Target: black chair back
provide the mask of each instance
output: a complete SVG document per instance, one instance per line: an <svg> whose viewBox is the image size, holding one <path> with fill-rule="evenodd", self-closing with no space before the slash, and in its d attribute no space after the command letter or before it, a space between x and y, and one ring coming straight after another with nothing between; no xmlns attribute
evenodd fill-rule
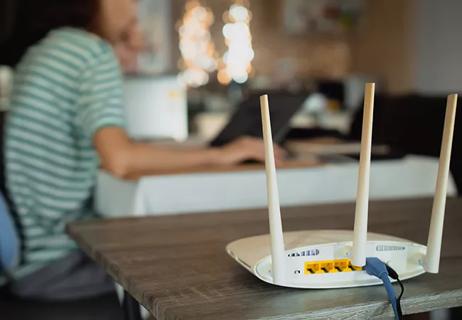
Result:
<svg viewBox="0 0 462 320"><path fill-rule="evenodd" d="M407 95L399 96L386 96L380 95L375 98L374 118L373 143L382 144L386 144L396 150L409 154L415 154L439 157L444 121L446 106L446 96L438 96ZM451 161L451 171L456 183L459 195L462 191L462 112L459 110L456 120ZM362 107L355 116L352 124L349 138L359 140L361 136L362 114Z"/></svg>

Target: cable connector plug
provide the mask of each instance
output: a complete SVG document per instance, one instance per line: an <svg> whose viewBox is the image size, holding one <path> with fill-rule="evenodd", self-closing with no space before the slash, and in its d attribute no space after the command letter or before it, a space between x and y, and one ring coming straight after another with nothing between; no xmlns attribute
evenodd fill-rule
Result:
<svg viewBox="0 0 462 320"><path fill-rule="evenodd" d="M398 308L398 304L395 292L391 283L388 272L386 264L376 257L367 257L366 260L366 264L364 269L368 274L376 277L381 279L387 292L388 298L392 306L393 310L395 314L395 319L400 320L402 317L400 312L400 308Z"/></svg>
<svg viewBox="0 0 462 320"><path fill-rule="evenodd" d="M386 264L379 259L375 257L370 257L366 258L366 264L364 268L366 272L370 275L375 276L382 280L384 279L384 277L388 279L388 272L386 266Z"/></svg>

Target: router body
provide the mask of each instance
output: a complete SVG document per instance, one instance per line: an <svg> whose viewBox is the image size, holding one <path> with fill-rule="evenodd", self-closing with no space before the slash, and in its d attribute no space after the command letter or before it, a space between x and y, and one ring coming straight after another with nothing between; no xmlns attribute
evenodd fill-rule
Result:
<svg viewBox="0 0 462 320"><path fill-rule="evenodd" d="M368 257L375 257L387 264L396 271L400 279L409 279L425 272L438 273L440 256L448 178L457 102L457 94L448 96L438 171L427 246L422 245L408 240L386 235L367 232L371 144L375 85L369 82L365 87L364 109L355 216L354 231L334 230L313 230L290 232L283 232L278 190L268 99L267 95L261 96L261 106L262 124L265 152L266 181L268 200L268 213L270 234L241 239L228 244L226 249L230 256L254 275L265 282L280 286L300 288L336 288L368 286L383 283L378 278L368 275L364 268Z"/></svg>
<svg viewBox="0 0 462 320"><path fill-rule="evenodd" d="M282 286L298 288L317 289L339 288L378 285L382 283L378 278L369 275L361 269L351 265L353 231L345 230L308 230L304 231L284 232L284 236L286 248L284 260L286 277L284 282L274 283L271 267L271 254L270 235L260 235L237 240L229 244L226 248L229 255L250 272L263 281ZM367 256L377 257L388 264L399 273L401 279L408 279L419 275L425 272L423 262L426 251L426 246L404 239L382 234L368 233L368 239L366 247Z"/></svg>

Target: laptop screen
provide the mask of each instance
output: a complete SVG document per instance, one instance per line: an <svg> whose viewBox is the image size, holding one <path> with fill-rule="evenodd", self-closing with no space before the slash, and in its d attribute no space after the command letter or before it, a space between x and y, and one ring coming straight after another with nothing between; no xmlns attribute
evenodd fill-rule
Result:
<svg viewBox="0 0 462 320"><path fill-rule="evenodd" d="M228 123L224 128L210 143L211 146L222 146L242 136L249 136L262 138L262 128L260 106L259 96L264 93L256 93L251 95L240 104ZM290 127L290 121L293 116L302 106L309 93L304 92L299 94L295 94L283 92L269 93L270 115L271 119L273 139L275 143L281 143L283 142Z"/></svg>

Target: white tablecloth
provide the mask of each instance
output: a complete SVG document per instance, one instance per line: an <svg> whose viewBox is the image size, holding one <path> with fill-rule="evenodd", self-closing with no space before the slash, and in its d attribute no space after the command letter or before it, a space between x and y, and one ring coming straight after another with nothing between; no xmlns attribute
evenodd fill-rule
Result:
<svg viewBox="0 0 462 320"><path fill-rule="evenodd" d="M106 216L153 215L253 208L261 208L266 206L266 192L265 175L263 170L250 171L177 174L144 177L135 182L120 180L103 171L99 173L95 197L96 210ZM348 201L355 201L357 184L358 162L352 161L347 163L329 164L317 167L278 170L278 180L281 206L290 206ZM433 196L437 173L438 159L416 156L409 156L399 160L373 161L371 166L370 199L379 199L415 197L426 197ZM450 176L447 195L456 195L456 189L454 180Z"/></svg>

